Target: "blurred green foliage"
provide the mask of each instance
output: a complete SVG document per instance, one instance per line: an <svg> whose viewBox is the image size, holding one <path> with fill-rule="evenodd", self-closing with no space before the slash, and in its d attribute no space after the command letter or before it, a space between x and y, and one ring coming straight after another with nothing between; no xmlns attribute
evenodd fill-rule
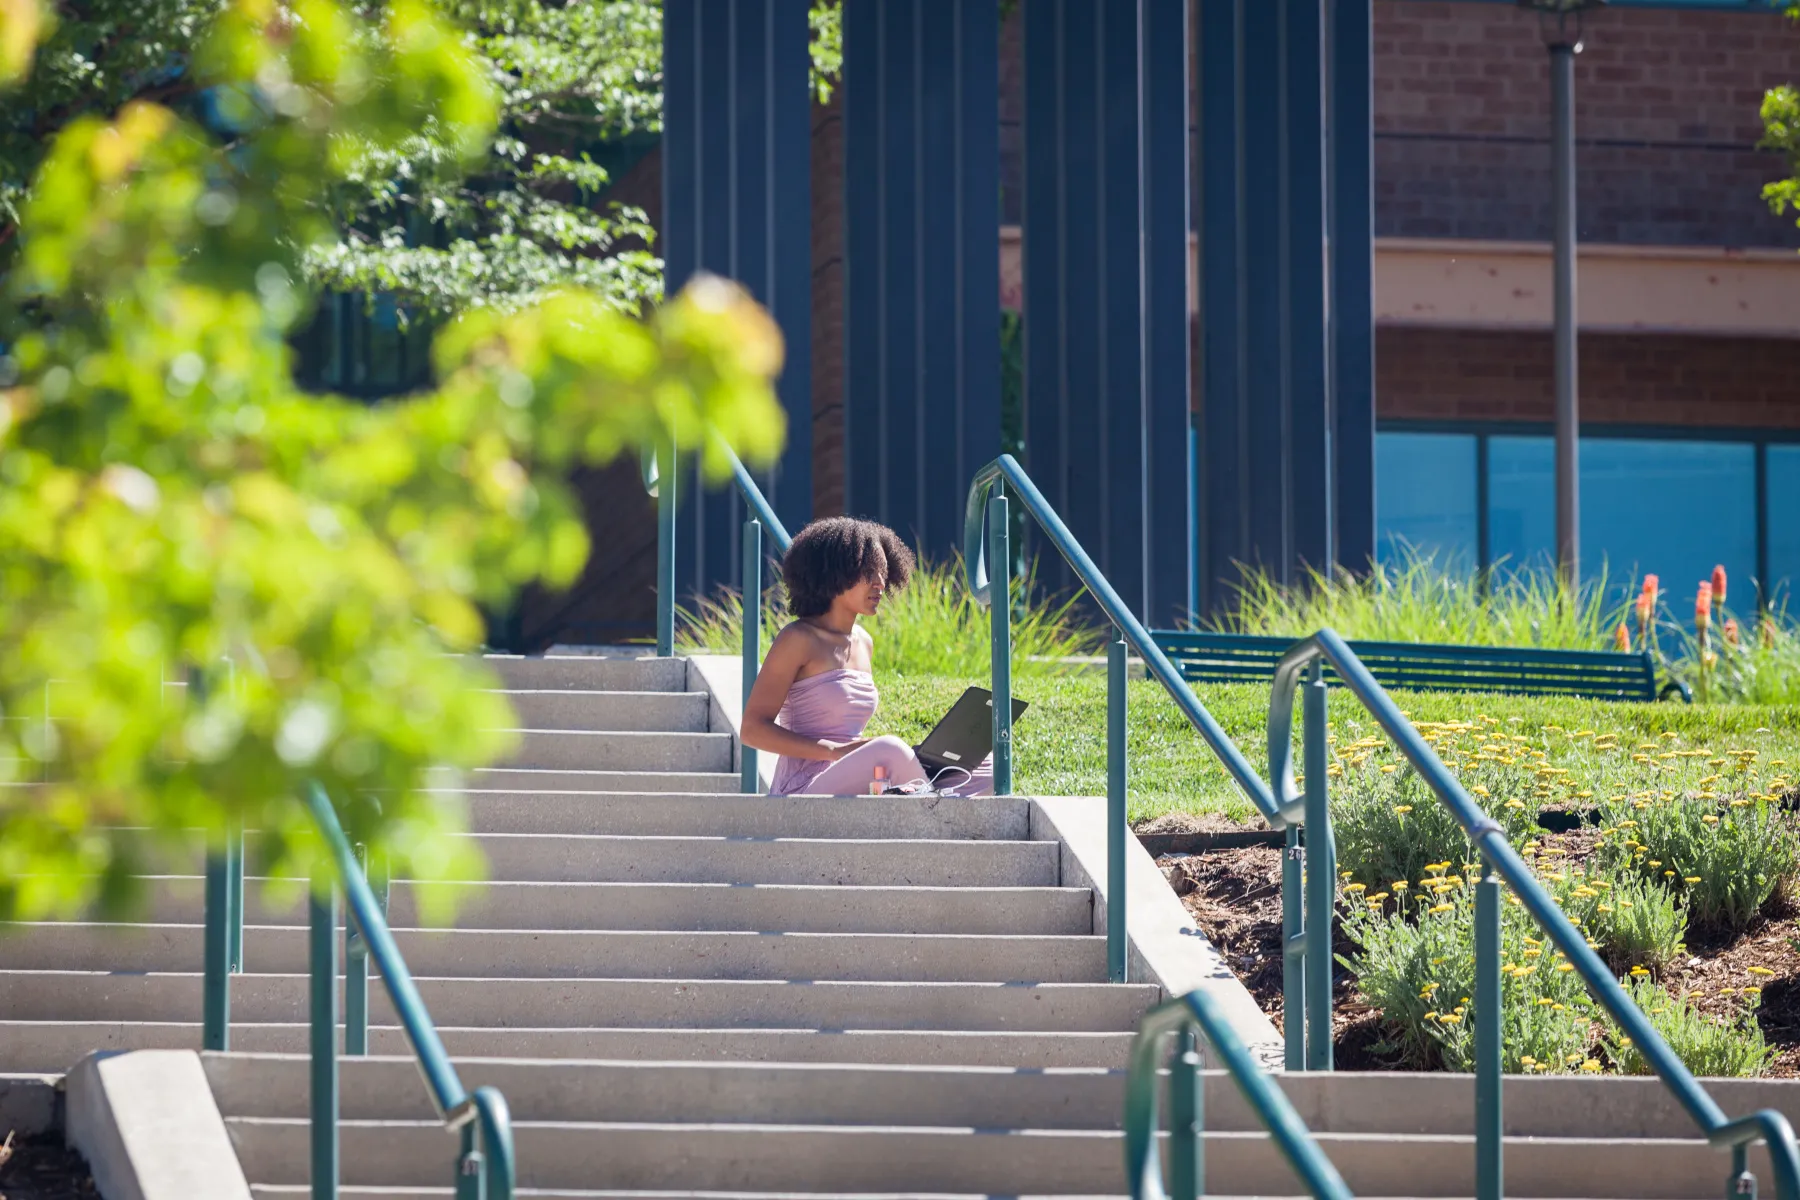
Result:
<svg viewBox="0 0 1800 1200"><path fill-rule="evenodd" d="M21 206L0 324L0 738L0 848L0 917L28 917L129 898L132 876L236 824L259 830L254 870L280 876L306 872L317 847L295 789L317 777L340 805L346 831L421 879L470 874L452 803L426 788L432 767L471 768L502 755L511 719L488 671L467 656L483 635L478 605L500 606L526 581L567 584L588 549L565 472L672 436L692 446L709 425L750 461L769 462L782 441L782 415L769 385L783 354L773 322L734 285L702 278L644 323L623 315L606 293L567 288L506 310L487 307L449 323L435 343L436 388L373 408L296 389L286 337L314 303L301 264L338 235L329 203L377 153L404 146L430 125L446 179L457 163L484 163L502 106L488 66L459 28L419 0L393 0L374 22L329 0L234 0L198 35L191 68L212 114L207 125L140 98L110 117L79 115L57 133Z"/></svg>
<svg viewBox="0 0 1800 1200"><path fill-rule="evenodd" d="M437 9L470 74L486 79L497 133L468 154L460 115L424 108L395 136L365 138L353 129L338 131L339 172L315 201L337 235L310 243L299 265L309 281L343 293L389 294L406 316L441 318L476 307L518 308L563 287L581 287L634 315L662 295L662 263L654 252L654 232L640 208L600 201L613 179L609 150L660 132L662 116L662 9L659 0L600 0L570 5L531 0L441 0ZM67 0L40 8L38 0L0 0L0 83L30 63L29 38L48 30L28 79L0 110L0 272L7 268L12 234L46 147L59 129L86 114L111 115L132 98L148 99L202 119L212 116L209 77L192 59L202 32L221 9L221 0ZM841 67L841 20L838 0L821 0L811 9L812 87L823 103ZM386 6L360 0L351 14L376 25Z"/></svg>

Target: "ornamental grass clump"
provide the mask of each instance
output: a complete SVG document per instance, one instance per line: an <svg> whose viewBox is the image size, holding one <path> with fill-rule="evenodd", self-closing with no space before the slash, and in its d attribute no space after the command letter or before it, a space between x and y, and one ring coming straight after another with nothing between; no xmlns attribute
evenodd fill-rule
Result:
<svg viewBox="0 0 1800 1200"><path fill-rule="evenodd" d="M1390 1048L1410 1067L1474 1070L1473 1036L1475 863L1435 863L1415 882L1397 881L1382 893L1347 887L1345 931L1359 949L1339 960L1357 976L1359 987L1385 1019ZM1555 1073L1599 1069L1588 1052L1594 1006L1570 964L1538 931L1522 907L1510 899L1502 908L1503 1063L1506 1071Z"/></svg>
<svg viewBox="0 0 1800 1200"><path fill-rule="evenodd" d="M1713 791L1732 773L1731 756L1709 760L1721 769L1702 780L1698 795L1646 791L1613 799L1599 807L1603 830L1595 852L1602 863L1630 870L1681 895L1695 926L1740 933L1791 887L1800 864L1800 835L1792 815L1782 809L1775 792Z"/></svg>
<svg viewBox="0 0 1800 1200"><path fill-rule="evenodd" d="M1371 736L1334 748L1330 796L1339 865L1356 881L1378 891L1388 880L1411 880L1423 874L1428 863L1471 859L1474 846L1449 810L1412 767L1382 736ZM1456 776L1479 806L1500 822L1516 846L1534 830L1538 807L1530 795L1528 777L1507 769L1515 758L1511 743L1500 744L1492 733L1475 722L1421 722L1417 728L1441 756L1457 763Z"/></svg>
<svg viewBox="0 0 1800 1200"><path fill-rule="evenodd" d="M1646 976L1625 979L1627 992L1672 1051L1691 1072L1700 1077L1753 1077L1763 1075L1773 1063L1777 1052L1768 1045L1756 1016L1760 1001L1760 988L1753 984L1725 989L1731 993L1727 1015L1706 1014ZM1604 1023L1600 1039L1607 1059L1623 1074L1646 1075L1654 1073L1637 1045L1609 1017Z"/></svg>

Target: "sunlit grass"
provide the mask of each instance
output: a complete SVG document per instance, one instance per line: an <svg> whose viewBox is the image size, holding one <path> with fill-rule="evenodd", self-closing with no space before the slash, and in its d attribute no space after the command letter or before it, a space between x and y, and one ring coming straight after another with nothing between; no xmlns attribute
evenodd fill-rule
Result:
<svg viewBox="0 0 1800 1200"><path fill-rule="evenodd" d="M1461 722L1486 717L1497 727L1532 739L1548 767L1570 771L1550 799L1563 800L1587 789L1600 797L1649 785L1650 768L1606 747L1610 741L1629 747L1671 732L1684 751L1757 749L1765 762L1800 763L1800 706L1641 704L1563 698L1396 692L1395 697L1415 722ZM1127 691L1131 818L1136 821L1171 812L1221 813L1238 820L1253 818L1254 810L1158 683L1135 680ZM1015 731L1015 790L1021 794L1104 795L1106 783L1106 681L1102 675L1021 678L1014 694L1032 704ZM877 665L883 704L870 730L919 739L969 683L987 683L987 670L944 676L905 676ZM1259 774L1266 777L1267 684L1199 686L1198 695ZM1381 734L1371 718L1347 693L1334 689L1330 695L1330 725L1341 746ZM1697 781L1707 773L1706 759L1657 760L1657 787ZM1536 767L1524 777L1524 797L1538 801ZM1585 730L1616 736L1570 736ZM1677 762L1679 778L1666 767Z"/></svg>

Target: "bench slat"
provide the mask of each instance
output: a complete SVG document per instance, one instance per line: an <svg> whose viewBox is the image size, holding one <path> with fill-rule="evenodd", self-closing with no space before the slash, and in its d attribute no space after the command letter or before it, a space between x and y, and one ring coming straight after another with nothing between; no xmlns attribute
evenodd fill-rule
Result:
<svg viewBox="0 0 1800 1200"><path fill-rule="evenodd" d="M1602 699L1656 700L1657 686L1654 664L1649 654L1382 642L1350 642L1350 646L1382 686L1415 690L1449 690L1526 695L1566 695ZM1278 637L1156 630L1152 636L1186 680L1194 682L1266 681L1295 640ZM1324 676L1329 684L1339 682L1328 667Z"/></svg>

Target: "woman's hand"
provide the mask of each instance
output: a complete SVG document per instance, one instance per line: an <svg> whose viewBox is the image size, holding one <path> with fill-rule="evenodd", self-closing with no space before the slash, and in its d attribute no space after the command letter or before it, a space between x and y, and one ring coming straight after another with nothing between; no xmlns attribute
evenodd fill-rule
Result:
<svg viewBox="0 0 1800 1200"><path fill-rule="evenodd" d="M829 761L838 761L854 750L867 743L871 739L865 738L859 738L847 741L841 741L821 740L819 744L829 752L831 756Z"/></svg>

